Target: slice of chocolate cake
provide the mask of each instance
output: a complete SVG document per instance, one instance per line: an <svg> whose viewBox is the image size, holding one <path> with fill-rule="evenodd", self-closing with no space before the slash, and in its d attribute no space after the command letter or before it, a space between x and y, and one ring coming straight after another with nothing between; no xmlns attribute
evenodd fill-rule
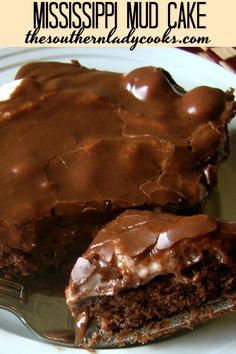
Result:
<svg viewBox="0 0 236 354"><path fill-rule="evenodd" d="M75 319L76 344L80 346L123 346L127 344L144 343L173 333L181 329L190 328L195 325L236 309L236 223L222 223L205 215L185 216L177 216L165 213L157 214L149 211L129 210L119 216L100 231L86 252L77 261L72 271L69 285L66 291L66 300Z"/></svg>
<svg viewBox="0 0 236 354"><path fill-rule="evenodd" d="M232 91L224 92L218 89L206 87L198 87L187 93L162 69L151 67L137 69L125 75L88 69L74 61L70 64L41 62L29 64L23 67L16 76L19 84L9 99L0 101L0 268L7 272L19 272L25 274L53 265L57 266L67 258L73 259L72 255L80 252L81 244L86 246L88 242L79 242L81 235L90 242L94 232L125 209L134 207L149 208L158 207L163 210L180 211L193 211L201 207L210 190L215 186L217 165L228 156L228 138L227 125L236 110Z"/></svg>

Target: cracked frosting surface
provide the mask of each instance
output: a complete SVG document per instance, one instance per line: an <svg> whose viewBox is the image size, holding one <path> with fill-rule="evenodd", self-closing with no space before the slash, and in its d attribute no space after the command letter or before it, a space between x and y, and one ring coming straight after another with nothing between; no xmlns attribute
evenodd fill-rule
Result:
<svg viewBox="0 0 236 354"><path fill-rule="evenodd" d="M230 91L225 94L222 90L206 87L198 87L187 93L177 85L168 73L161 69L152 67L139 68L125 75L88 69L74 61L70 64L44 62L25 65L17 74L16 79L24 79L8 100L0 102L0 154L1 158L0 181L0 242L8 246L30 250L33 246L32 239L25 234L24 227L29 221L33 223L41 218L53 215L75 215L89 209L104 210L144 206L187 208L200 206L207 191L215 186L216 165L227 156L228 139L227 124L234 113L233 93Z"/></svg>

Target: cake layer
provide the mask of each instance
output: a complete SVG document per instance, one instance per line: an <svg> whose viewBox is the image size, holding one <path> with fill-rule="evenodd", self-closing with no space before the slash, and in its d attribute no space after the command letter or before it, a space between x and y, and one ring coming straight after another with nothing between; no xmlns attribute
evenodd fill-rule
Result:
<svg viewBox="0 0 236 354"><path fill-rule="evenodd" d="M235 281L236 271L235 267L215 267L213 272L206 267L196 268L199 275L198 281L193 284L180 284L171 277L158 277L151 282L136 289L121 293L113 297L93 298L89 304L90 312L89 324L86 320L86 315L81 316L78 314L75 318L75 323L79 324L79 328L75 327L75 331L76 337L75 344L84 347L97 347L105 348L129 346L136 344L144 344L158 339L162 339L183 330L189 330L202 323L221 316L226 313L236 310L236 294L235 289L236 285ZM210 264L213 259L209 259Z"/></svg>
<svg viewBox="0 0 236 354"><path fill-rule="evenodd" d="M28 275L34 272L40 272L46 269L60 267L69 269L68 274L77 258L78 254L82 254L88 247L99 230L109 221L116 216L111 213L108 215L94 211L87 211L80 215L76 216L58 216L41 218L37 223L29 223L23 226L19 231L21 235L20 241L26 243L16 248L0 245L0 276L13 276ZM32 245L32 249L27 249L28 240L33 238L37 240L36 244ZM20 249L21 246L25 250Z"/></svg>
<svg viewBox="0 0 236 354"><path fill-rule="evenodd" d="M66 299L75 320L76 341L78 345L97 345L100 341L110 343L114 340L117 346L127 344L127 338L131 338L130 343L139 342L144 343L149 340L147 329L160 328L162 320L171 320L172 316L185 314L191 323L191 313L195 313L195 319L194 324L204 320L200 315L209 302L215 303L232 297L232 306L228 310L235 308L236 275L236 249L235 245L236 231L236 223L222 223L205 215L179 216L164 213L158 214L148 211L128 210L109 223L99 232L86 252L77 261L72 271L69 285L66 291ZM209 310L205 320L217 315ZM160 337L156 331L152 339ZM199 313L199 321L196 320L196 313ZM141 334L142 330L146 333L146 337Z"/></svg>
<svg viewBox="0 0 236 354"><path fill-rule="evenodd" d="M140 207L158 207L162 209L185 210L201 206L207 193L213 188L216 182L216 170L218 163L226 158L228 151L228 141L227 124L234 114L235 108L232 91L225 93L218 89L206 87L198 87L187 93L175 83L171 76L162 69L151 67L137 69L125 75L88 69L74 61L70 64L41 62L28 64L21 69L15 78L21 82L8 100L0 101L0 154L1 158L0 181L0 242L3 247L14 248L30 253L35 251L43 235L35 233L44 218L59 216L81 216L89 210L100 211L107 215L116 209L119 213L123 208Z"/></svg>

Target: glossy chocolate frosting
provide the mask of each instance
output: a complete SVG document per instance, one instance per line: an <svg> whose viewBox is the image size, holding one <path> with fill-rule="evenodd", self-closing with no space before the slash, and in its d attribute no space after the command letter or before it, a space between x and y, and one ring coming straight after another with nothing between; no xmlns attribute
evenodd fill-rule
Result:
<svg viewBox="0 0 236 354"><path fill-rule="evenodd" d="M145 284L158 275L174 274L181 284L189 281L182 271L200 262L206 257L213 257L223 264L229 264L236 255L236 223L223 223L202 214L191 216L180 216L164 213L157 214L151 211L127 210L100 230L93 242L87 250L77 261L72 271L69 285L66 291L67 304L75 315L80 309L80 304L90 297L115 295L119 292Z"/></svg>
<svg viewBox="0 0 236 354"><path fill-rule="evenodd" d="M42 218L54 215L77 215L88 210L111 211L109 210L141 206L175 207L184 209L201 205L205 195L215 185L216 165L227 156L228 141L227 124L233 115L235 110L232 91L225 93L218 89L206 87L198 87L187 93L177 85L168 73L159 68L147 67L137 69L125 75L88 69L74 61L70 64L46 62L28 64L19 71L16 78L23 80L8 100L0 102L0 154L1 158L0 181L0 243L29 252L38 244L33 228ZM25 232L29 223L32 227L31 232Z"/></svg>

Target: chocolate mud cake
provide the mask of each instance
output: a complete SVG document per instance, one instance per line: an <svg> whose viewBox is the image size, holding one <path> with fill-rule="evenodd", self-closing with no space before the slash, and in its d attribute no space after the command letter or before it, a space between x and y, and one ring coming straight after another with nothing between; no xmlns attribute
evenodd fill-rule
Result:
<svg viewBox="0 0 236 354"><path fill-rule="evenodd" d="M125 75L88 69L74 61L70 64L44 62L27 64L21 68L16 77L19 85L9 98L0 102L0 156L1 160L0 177L0 260L1 274L17 273L25 275L50 267L63 267L68 261L72 262L88 247L97 231L123 211L131 208L150 209L183 213L189 213L201 209L205 199L216 183L216 172L218 165L228 156L228 139L227 124L234 115L235 107L232 89L226 92L210 87L198 87L188 92L178 85L164 69L150 67L139 68Z"/></svg>
<svg viewBox="0 0 236 354"><path fill-rule="evenodd" d="M66 291L67 302L75 318L75 324L76 344L82 346L123 346L127 344L144 343L157 338L169 335L181 329L190 328L197 324L236 309L236 223L223 223L202 214L191 216L177 216L172 214L135 210L127 210L105 226L97 235L88 249L77 261L72 271L69 285Z"/></svg>

